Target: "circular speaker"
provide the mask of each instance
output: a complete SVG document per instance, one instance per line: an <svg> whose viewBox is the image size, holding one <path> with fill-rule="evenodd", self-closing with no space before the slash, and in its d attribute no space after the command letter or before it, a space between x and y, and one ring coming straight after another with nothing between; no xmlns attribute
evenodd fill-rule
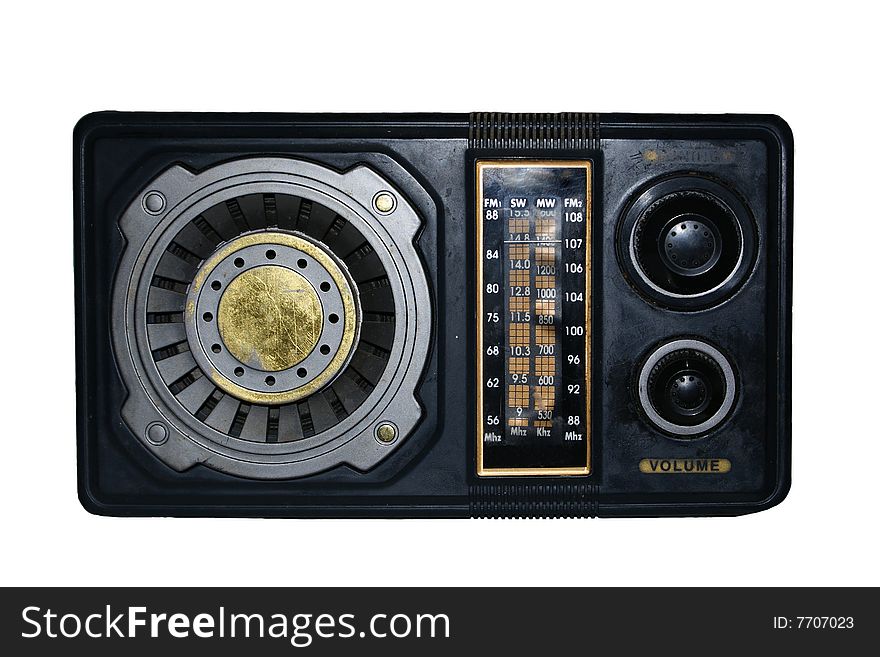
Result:
<svg viewBox="0 0 880 657"><path fill-rule="evenodd" d="M321 245L295 233L268 230L264 232L247 233L227 243L203 262L189 286L184 317L189 345L200 346L192 352L197 363L219 389L239 399L256 404L282 405L308 397L334 380L350 362L362 319L355 285L343 263Z"/></svg>
<svg viewBox="0 0 880 657"><path fill-rule="evenodd" d="M690 438L703 434L717 427L726 417L732 408L736 392L736 384L733 369L729 361L719 350L703 341L690 339L679 339L667 343L654 350L643 362L638 378L638 397L642 408L648 418L655 426L677 437Z"/></svg>
<svg viewBox="0 0 880 657"><path fill-rule="evenodd" d="M734 193L715 181L696 175L678 175L654 183L637 195L625 211L618 234L618 250L624 271L637 290L651 301L675 310L697 310L718 304L732 296L746 278L753 265L756 251L754 224L746 207Z"/></svg>
<svg viewBox="0 0 880 657"><path fill-rule="evenodd" d="M122 414L134 434L163 461L180 471L199 463L234 475L265 479L299 477L344 464L366 471L397 448L422 418L415 389L428 356L431 318L427 280L413 242L422 224L414 209L389 181L364 166L340 173L318 165L291 159L265 158L234 161L196 174L177 166L152 181L119 221L127 243L115 285L113 336L120 369L130 393ZM380 427L396 426L395 440L381 439ZM380 193L394 200L379 210L373 200Z"/></svg>

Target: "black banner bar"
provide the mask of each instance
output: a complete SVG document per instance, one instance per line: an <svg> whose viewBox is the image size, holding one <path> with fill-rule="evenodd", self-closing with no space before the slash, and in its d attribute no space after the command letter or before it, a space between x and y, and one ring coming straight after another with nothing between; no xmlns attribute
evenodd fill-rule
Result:
<svg viewBox="0 0 880 657"><path fill-rule="evenodd" d="M495 655L593 654L634 655L641 651L682 655L765 654L772 650L833 650L835 654L858 654L856 649L878 635L876 589L805 588L769 589L652 588L648 589L492 589L424 588L402 589L332 588L309 589L159 588L24 588L4 589L0 609L1 644L7 654L64 654L68 651L88 651L89 656L154 654L159 648L163 657L205 649L214 654L282 655L300 652L316 655L344 655L376 650L385 655L445 655L483 650Z"/></svg>

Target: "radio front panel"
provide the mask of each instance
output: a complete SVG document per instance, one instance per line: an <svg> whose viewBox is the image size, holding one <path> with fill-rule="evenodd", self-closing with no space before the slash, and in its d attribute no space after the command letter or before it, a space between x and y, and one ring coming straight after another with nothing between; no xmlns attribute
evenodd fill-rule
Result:
<svg viewBox="0 0 880 657"><path fill-rule="evenodd" d="M221 515L303 517L614 516L733 515L766 509L784 499L790 483L791 160L792 134L778 116L716 116L478 113L467 115L142 114L105 112L84 117L75 129L79 493L87 510L108 515Z"/></svg>

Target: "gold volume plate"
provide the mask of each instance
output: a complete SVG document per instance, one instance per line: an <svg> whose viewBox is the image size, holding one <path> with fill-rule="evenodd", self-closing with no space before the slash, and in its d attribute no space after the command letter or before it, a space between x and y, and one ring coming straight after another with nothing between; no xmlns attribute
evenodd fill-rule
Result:
<svg viewBox="0 0 880 657"><path fill-rule="evenodd" d="M732 468L731 461L725 458L645 458L639 461L639 471L644 474L727 474Z"/></svg>

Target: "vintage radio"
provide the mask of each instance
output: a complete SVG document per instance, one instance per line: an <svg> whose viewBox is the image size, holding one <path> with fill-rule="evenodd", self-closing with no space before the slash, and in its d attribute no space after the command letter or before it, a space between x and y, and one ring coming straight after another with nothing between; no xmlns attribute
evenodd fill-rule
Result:
<svg viewBox="0 0 880 657"><path fill-rule="evenodd" d="M393 115L99 113L85 116L74 129L79 493L88 511L108 515L397 517L734 515L768 508L784 499L790 483L792 138L786 123L774 116L717 116L477 113Z"/></svg>

